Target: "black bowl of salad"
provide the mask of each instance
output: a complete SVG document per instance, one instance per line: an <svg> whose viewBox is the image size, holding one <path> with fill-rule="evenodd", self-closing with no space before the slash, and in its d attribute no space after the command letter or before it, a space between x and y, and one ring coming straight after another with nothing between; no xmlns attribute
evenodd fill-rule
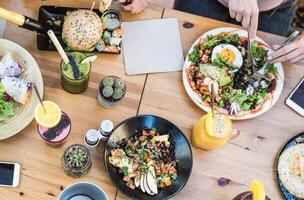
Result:
<svg viewBox="0 0 304 200"><path fill-rule="evenodd" d="M168 199L172 197L182 190L189 178L192 170L192 153L190 145L186 137L174 124L163 118L151 115L142 115L129 118L119 124L114 130L109 139L105 149L105 167L108 175L111 181L118 189L121 192L132 199Z"/></svg>

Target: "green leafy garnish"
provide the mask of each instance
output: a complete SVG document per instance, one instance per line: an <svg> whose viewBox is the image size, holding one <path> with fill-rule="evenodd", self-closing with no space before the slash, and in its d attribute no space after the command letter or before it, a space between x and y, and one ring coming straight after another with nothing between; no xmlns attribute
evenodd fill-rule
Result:
<svg viewBox="0 0 304 200"><path fill-rule="evenodd" d="M195 46L193 51L188 55L188 59L192 62L196 62L200 59L199 54L199 46Z"/></svg>
<svg viewBox="0 0 304 200"><path fill-rule="evenodd" d="M273 65L275 64L269 64L267 67L267 72L272 73L277 79L278 77L278 73L277 68Z"/></svg>
<svg viewBox="0 0 304 200"><path fill-rule="evenodd" d="M177 173L173 173L171 176L172 179L175 180L177 179Z"/></svg>
<svg viewBox="0 0 304 200"><path fill-rule="evenodd" d="M128 166L124 166L121 168L124 175L125 176L129 175L128 174Z"/></svg>
<svg viewBox="0 0 304 200"><path fill-rule="evenodd" d="M202 44L202 46L208 49L213 47L217 45L220 41L217 37L218 36L211 35L207 35Z"/></svg>
<svg viewBox="0 0 304 200"><path fill-rule="evenodd" d="M257 64L257 66L263 66L267 60L267 50L261 47L260 48L257 42L253 42L251 46L252 54Z"/></svg>
<svg viewBox="0 0 304 200"><path fill-rule="evenodd" d="M238 68L236 67L229 62L228 59L222 57L218 54L215 56L217 56L216 59L213 60L212 64L214 65L222 68L227 67L229 71L232 71Z"/></svg>
<svg viewBox="0 0 304 200"><path fill-rule="evenodd" d="M144 151L143 150L140 154L141 159L144 160L147 158L147 153Z"/></svg>
<svg viewBox="0 0 304 200"><path fill-rule="evenodd" d="M3 86L0 82L0 121L4 120L6 117L13 116L14 114L14 110L15 104L13 102L9 102L5 101L5 99L4 95L5 91Z"/></svg>

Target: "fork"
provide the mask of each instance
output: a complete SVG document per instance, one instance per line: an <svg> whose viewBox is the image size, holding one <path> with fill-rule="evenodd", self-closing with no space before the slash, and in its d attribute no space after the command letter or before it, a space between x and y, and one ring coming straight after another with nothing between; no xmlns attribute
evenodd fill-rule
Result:
<svg viewBox="0 0 304 200"><path fill-rule="evenodd" d="M247 30L247 47L248 51L247 60L247 64L250 68L250 65L253 69L255 65L256 67L256 63L253 57L251 45L250 34L250 32L251 31Z"/></svg>
<svg viewBox="0 0 304 200"><path fill-rule="evenodd" d="M246 82L250 83L248 84L254 84L252 83L257 82L259 81L264 77L265 71L267 67L271 62L271 60L267 60L263 66L262 68L257 71L252 75L250 77ZM277 49L275 50L278 50L282 48L294 40L300 33L299 31L294 31L281 46Z"/></svg>

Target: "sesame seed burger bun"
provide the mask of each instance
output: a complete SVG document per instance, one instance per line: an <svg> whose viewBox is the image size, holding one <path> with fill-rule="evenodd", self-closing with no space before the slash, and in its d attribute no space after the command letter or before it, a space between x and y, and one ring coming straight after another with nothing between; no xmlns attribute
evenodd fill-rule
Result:
<svg viewBox="0 0 304 200"><path fill-rule="evenodd" d="M99 41L102 35L103 31L103 25L101 19L93 10L90 14L90 10L80 9L73 11L68 15L67 15L64 21L62 32L63 39L68 46L74 50L81 51L85 51L89 49Z"/></svg>

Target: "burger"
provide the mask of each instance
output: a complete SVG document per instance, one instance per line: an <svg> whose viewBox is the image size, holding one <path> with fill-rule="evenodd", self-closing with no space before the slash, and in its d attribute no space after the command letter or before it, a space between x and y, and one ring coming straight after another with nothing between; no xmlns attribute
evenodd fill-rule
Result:
<svg viewBox="0 0 304 200"><path fill-rule="evenodd" d="M103 32L103 24L100 17L96 13L92 11L83 9L79 9L71 12L66 16L63 24L62 35L63 40L69 48L73 50L80 51L89 51L95 48L96 43L99 41L102 36Z"/></svg>

